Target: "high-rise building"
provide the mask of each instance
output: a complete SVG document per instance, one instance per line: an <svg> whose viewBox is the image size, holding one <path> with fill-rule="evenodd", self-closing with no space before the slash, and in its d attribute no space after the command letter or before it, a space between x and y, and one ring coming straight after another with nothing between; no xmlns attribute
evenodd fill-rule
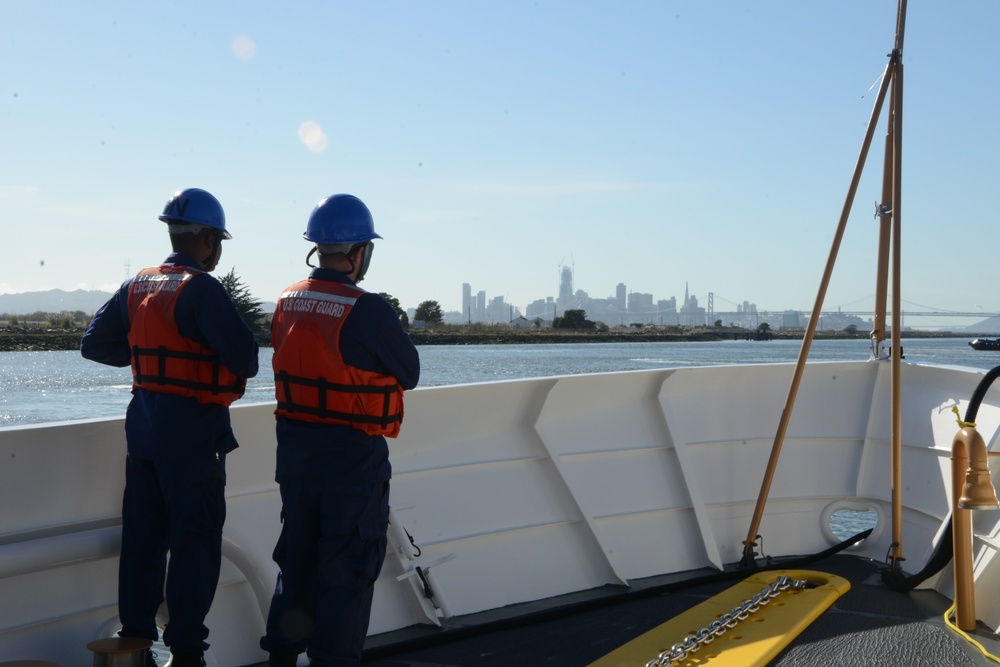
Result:
<svg viewBox="0 0 1000 667"><path fill-rule="evenodd" d="M550 296L548 300L544 299L537 299L526 306L525 315L529 319L534 318L551 319L552 317L553 308L550 304L552 300Z"/></svg>
<svg viewBox="0 0 1000 667"><path fill-rule="evenodd" d="M657 301L656 308L656 314L658 319L656 323L663 325L676 325L679 323L676 303L676 296L671 298Z"/></svg>
<svg viewBox="0 0 1000 667"><path fill-rule="evenodd" d="M472 321L472 304L473 306L472 298L471 285L468 283L463 283L462 288L462 315L463 321L470 322Z"/></svg>
<svg viewBox="0 0 1000 667"><path fill-rule="evenodd" d="M558 302L560 307L564 309L568 307L572 307L573 301L573 271L571 267L563 266L560 273L560 282Z"/></svg>
<svg viewBox="0 0 1000 667"><path fill-rule="evenodd" d="M687 283L685 289L685 301L680 310L680 324L690 326L699 326L705 324L706 316L706 312L705 308L699 306L697 297L689 294Z"/></svg>
<svg viewBox="0 0 1000 667"><path fill-rule="evenodd" d="M653 311L653 295L648 293L633 292L628 295L628 313L649 313Z"/></svg>

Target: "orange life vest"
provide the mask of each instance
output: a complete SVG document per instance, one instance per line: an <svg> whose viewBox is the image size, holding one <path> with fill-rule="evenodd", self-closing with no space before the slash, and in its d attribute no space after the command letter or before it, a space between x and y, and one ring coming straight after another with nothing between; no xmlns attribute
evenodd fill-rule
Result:
<svg viewBox="0 0 1000 667"><path fill-rule="evenodd" d="M347 364L341 355L339 344L342 327L357 300L366 291L350 285L327 281L305 280L288 288L279 299L272 325L273 367L275 373L276 415L311 422L349 425L371 435L397 437L403 417L403 390L395 377L361 369Z"/></svg>
<svg viewBox="0 0 1000 667"><path fill-rule="evenodd" d="M135 278L130 286L127 301L130 324L128 339L131 350L131 363L133 375L133 388L142 388L150 391L194 397L202 403L213 403L228 406L244 394L247 379L235 376L221 361L216 352L180 334L174 316L177 299L191 278L201 272L192 268L180 266L161 266L142 270Z"/></svg>

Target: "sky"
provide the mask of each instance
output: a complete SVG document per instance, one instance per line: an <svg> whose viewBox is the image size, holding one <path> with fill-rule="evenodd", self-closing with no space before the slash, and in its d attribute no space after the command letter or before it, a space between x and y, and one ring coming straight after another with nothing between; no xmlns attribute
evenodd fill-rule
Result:
<svg viewBox="0 0 1000 667"><path fill-rule="evenodd" d="M433 299L446 310L461 310L462 283L518 307L558 293L560 266L574 268L574 287L597 299L614 295L617 284L664 299L690 293L722 312L748 300L762 310L812 310L896 30L897 6L894 1L518 0L138 3L0 0L0 294L56 289L114 290L128 275L164 260L170 245L159 212L175 190L202 187L222 201L233 240L225 242L217 276L233 269L258 299L274 302L284 287L307 276L305 225L316 202L333 193L352 193L368 204L380 236L364 288L394 295L405 309ZM1000 313L997 281L1000 73L1000 3L990 0L910 3L905 27L902 228L902 309ZM873 309L878 247L874 209L881 193L883 120L869 156L823 305L825 310Z"/></svg>

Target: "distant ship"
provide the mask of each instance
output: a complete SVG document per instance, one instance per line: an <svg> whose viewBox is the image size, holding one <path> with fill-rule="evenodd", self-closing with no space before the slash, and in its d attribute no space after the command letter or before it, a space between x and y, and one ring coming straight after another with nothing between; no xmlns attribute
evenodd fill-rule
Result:
<svg viewBox="0 0 1000 667"><path fill-rule="evenodd" d="M969 344L973 349L981 351L1000 351L1000 339L988 339L978 338L969 342Z"/></svg>

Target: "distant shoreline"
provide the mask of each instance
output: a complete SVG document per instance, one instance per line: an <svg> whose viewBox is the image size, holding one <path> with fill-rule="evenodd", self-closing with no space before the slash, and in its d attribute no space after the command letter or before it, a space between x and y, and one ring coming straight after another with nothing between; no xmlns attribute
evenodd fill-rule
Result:
<svg viewBox="0 0 1000 667"><path fill-rule="evenodd" d="M82 332L36 332L30 331L20 332L0 331L0 351L6 352L13 351L62 351L79 349Z"/></svg>
<svg viewBox="0 0 1000 667"><path fill-rule="evenodd" d="M650 342L704 342L742 340L753 340L754 332L724 328L696 327L683 330L633 329L598 332L583 332L546 330L536 331L502 330L486 330L478 331L441 329L409 331L415 345L471 345L595 343ZM0 330L0 351L70 351L79 349L83 331L20 330ZM977 338L974 334L950 332L904 332L902 338ZM849 339L868 339L868 334L825 331L814 334L816 340ZM770 340L801 340L804 334L801 330L788 331L781 330L769 332ZM270 341L262 341L262 346L268 346ZM759 340L760 344L767 344L768 340Z"/></svg>

